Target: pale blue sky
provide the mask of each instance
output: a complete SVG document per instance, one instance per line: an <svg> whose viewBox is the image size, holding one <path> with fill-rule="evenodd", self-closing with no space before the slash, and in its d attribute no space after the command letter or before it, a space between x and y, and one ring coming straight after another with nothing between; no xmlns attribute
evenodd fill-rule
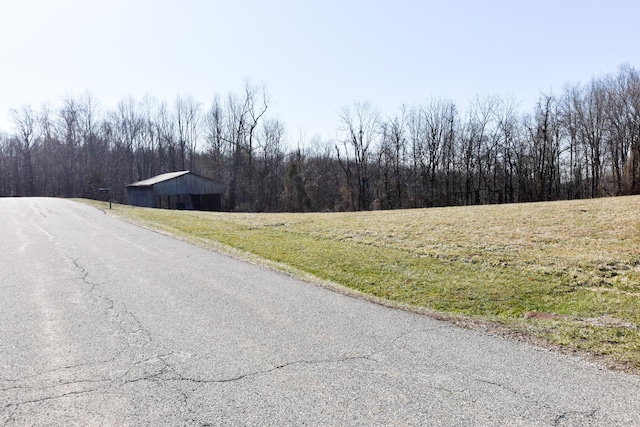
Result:
<svg viewBox="0 0 640 427"><path fill-rule="evenodd" d="M147 94L172 103L177 95L189 94L207 107L215 94L241 90L244 79L266 84L271 98L271 114L284 121L293 144L302 132L308 140L316 133L327 139L333 138L339 123L337 111L355 101L369 101L385 115L395 114L401 105L416 105L433 96L454 99L463 110L474 97L489 95L511 96L522 102L521 110L531 110L540 91L560 91L566 82L587 82L591 77L614 72L624 62L640 68L639 28L640 2L633 0L583 1L544 0L526 1L418 1L414 0L374 1L327 0L315 1L96 0L3 0L0 6L0 129L11 130L7 110L29 104L38 110L44 102L56 107L66 94L80 95L88 89L107 110L129 94L139 100Z"/></svg>

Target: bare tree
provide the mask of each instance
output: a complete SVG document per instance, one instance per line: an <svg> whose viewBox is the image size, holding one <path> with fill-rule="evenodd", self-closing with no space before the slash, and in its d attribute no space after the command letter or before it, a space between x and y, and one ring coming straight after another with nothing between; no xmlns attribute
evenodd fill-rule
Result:
<svg viewBox="0 0 640 427"><path fill-rule="evenodd" d="M507 98L500 102L496 110L496 116L497 124L496 135L499 139L497 156L500 160L500 164L496 166L494 173L498 173L501 168L501 193L497 201L499 203L510 203L527 200L527 196L523 194L518 182L519 174L523 167L524 156L522 152L521 124L518 115L515 101L511 98ZM498 186L496 183L496 190Z"/></svg>
<svg viewBox="0 0 640 427"><path fill-rule="evenodd" d="M212 178L221 183L227 181L228 170L227 165L227 158L229 153L227 139L225 132L225 113L221 104L219 94L214 99L209 109L203 117L203 127L206 150L209 160L204 167Z"/></svg>
<svg viewBox="0 0 640 427"><path fill-rule="evenodd" d="M35 112L28 105L18 110L11 110L11 116L15 127L17 147L22 159L22 181L24 184L24 191L23 195L30 196L36 195L34 168L32 156L34 148L40 136Z"/></svg>
<svg viewBox="0 0 640 427"><path fill-rule="evenodd" d="M534 116L525 121L528 132L528 136L531 143L531 154L534 184L533 195L535 201L557 199L559 195L560 181L560 155L561 151L560 142L560 121L558 109L555 99L552 95L542 95L536 107Z"/></svg>
<svg viewBox="0 0 640 427"><path fill-rule="evenodd" d="M566 86L560 102L561 120L562 126L568 140L568 158L565 159L566 165L565 175L566 177L566 189L567 197L571 199L578 199L588 192L585 184L587 180L586 173L587 168L585 160L587 156L582 154L585 150L579 136L579 116L577 112L577 106L579 102L581 87L575 86Z"/></svg>
<svg viewBox="0 0 640 427"><path fill-rule="evenodd" d="M262 124L258 137L258 149L259 157L257 160L257 167L258 179L256 199L258 211L275 211L280 210L280 197L284 191L284 159L285 155L283 149L286 132L283 123L276 119L266 119Z"/></svg>
<svg viewBox="0 0 640 427"><path fill-rule="evenodd" d="M200 104L195 101L193 97L188 96L186 97L178 97L175 104L178 144L180 152L180 169L184 170L187 168L195 170L196 166L193 160L196 152L199 135L199 130L201 118L200 108Z"/></svg>
<svg viewBox="0 0 640 427"><path fill-rule="evenodd" d="M175 122L165 102L162 102L158 107L156 114L155 125L155 134L157 135L155 151L157 152L158 160L158 170L162 173L178 170L180 162L181 156L179 156L179 152L175 128Z"/></svg>
<svg viewBox="0 0 640 427"><path fill-rule="evenodd" d="M443 205L445 196L440 189L449 185L449 176L451 164L450 160L454 146L456 118L457 114L455 104L451 101L440 99L433 99L420 109L425 128L424 133L423 150L424 158L421 172L428 197L426 201L426 206ZM442 178L442 186L438 180L438 177Z"/></svg>
<svg viewBox="0 0 640 427"><path fill-rule="evenodd" d="M608 90L606 102L606 110L608 126L608 146L615 189L615 195L640 193L640 73L630 65L626 64L620 67L617 75L606 78Z"/></svg>
<svg viewBox="0 0 640 427"><path fill-rule="evenodd" d="M229 93L226 110L226 133L225 140L231 147L232 164L230 173L228 205L231 210L236 210L238 203L238 195L239 191L243 210L255 210L254 187L254 176L255 136L258 125L268 109L268 101L265 88L254 86L247 82L242 97Z"/></svg>
<svg viewBox="0 0 640 427"><path fill-rule="evenodd" d="M341 142L342 146L335 145L338 158L349 181L353 179L356 183L348 182L352 193L355 188L358 210L371 209L370 200L370 178L368 168L369 167L372 144L377 138L379 134L379 113L367 102L355 102L352 107L344 107L340 113L341 129L345 135ZM351 167L354 171L352 177Z"/></svg>
<svg viewBox="0 0 640 427"><path fill-rule="evenodd" d="M462 134L459 143L462 156L461 160L465 179L464 192L464 204L473 204L488 203L493 201L488 190L487 179L491 174L489 169L495 164L493 157L497 155L499 138L498 134L499 130L495 123L495 112L500 100L496 97L488 97L483 99L478 98L471 104L470 109L462 130Z"/></svg>
<svg viewBox="0 0 640 427"><path fill-rule="evenodd" d="M592 80L589 86L576 93L573 99L575 113L577 114L578 131L578 135L584 146L585 160L589 169L590 197L599 197L605 194L603 175L603 154L605 131L605 119L604 106L605 94L604 89L598 81Z"/></svg>
<svg viewBox="0 0 640 427"><path fill-rule="evenodd" d="M399 114L380 124L381 134L381 140L377 157L378 187L375 207L385 209L395 209L400 208L406 205L407 193L407 179L405 169L407 158L406 115L406 110L403 106Z"/></svg>

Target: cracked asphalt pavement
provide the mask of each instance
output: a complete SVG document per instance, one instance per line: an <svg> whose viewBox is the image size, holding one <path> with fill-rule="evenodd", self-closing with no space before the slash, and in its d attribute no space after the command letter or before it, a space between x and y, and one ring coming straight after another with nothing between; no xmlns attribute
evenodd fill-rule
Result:
<svg viewBox="0 0 640 427"><path fill-rule="evenodd" d="M444 322L352 298L122 222L92 207L62 199L32 198L0 200L0 426L49 425L116 426L311 425L569 426L640 426L640 377L607 370L589 362L476 331L465 330Z"/></svg>

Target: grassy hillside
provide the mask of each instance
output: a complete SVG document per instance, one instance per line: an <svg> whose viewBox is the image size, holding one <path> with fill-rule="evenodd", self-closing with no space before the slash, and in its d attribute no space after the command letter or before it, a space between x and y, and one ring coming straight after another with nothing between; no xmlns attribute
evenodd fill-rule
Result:
<svg viewBox="0 0 640 427"><path fill-rule="evenodd" d="M198 244L277 263L273 265L324 283L335 283L371 298L462 322L478 324L526 337L533 337L569 350L583 351L623 367L640 369L640 196L579 201L352 213L275 214L246 214L156 210L114 205L113 213L129 220L188 239ZM550 318L524 318L531 311L556 314Z"/></svg>

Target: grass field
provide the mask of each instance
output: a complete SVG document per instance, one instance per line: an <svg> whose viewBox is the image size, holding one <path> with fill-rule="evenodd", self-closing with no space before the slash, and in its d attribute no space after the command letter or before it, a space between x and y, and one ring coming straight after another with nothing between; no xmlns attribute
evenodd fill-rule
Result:
<svg viewBox="0 0 640 427"><path fill-rule="evenodd" d="M186 239L195 243L259 262L264 259L272 266L323 284L334 284L383 303L423 312L463 324L478 326L593 356L612 366L640 372L640 196L579 201L349 213L274 214L252 214L157 210L114 205L112 213L130 221ZM551 319L525 318L525 314L532 311L556 314Z"/></svg>

